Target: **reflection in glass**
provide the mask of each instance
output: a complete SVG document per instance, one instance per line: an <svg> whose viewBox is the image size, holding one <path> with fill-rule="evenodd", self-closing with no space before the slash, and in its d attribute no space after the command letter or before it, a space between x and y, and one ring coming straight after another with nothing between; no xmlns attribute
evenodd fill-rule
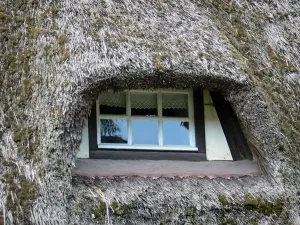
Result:
<svg viewBox="0 0 300 225"><path fill-rule="evenodd" d="M174 121L164 121L163 124L163 131L164 145L189 145L189 129L188 131L189 124L188 122Z"/></svg>
<svg viewBox="0 0 300 225"><path fill-rule="evenodd" d="M169 94L163 94L162 96L162 100L163 116L170 117L188 117L188 95L186 94L173 94L167 93Z"/></svg>
<svg viewBox="0 0 300 225"><path fill-rule="evenodd" d="M100 122L101 139L101 143L127 143L127 136L128 138L127 131L127 120L115 119L101 119Z"/></svg>
<svg viewBox="0 0 300 225"><path fill-rule="evenodd" d="M148 116L157 116L157 94L155 93L131 93L131 115Z"/></svg>
<svg viewBox="0 0 300 225"><path fill-rule="evenodd" d="M132 138L133 144L143 144L158 145L158 121L152 120L133 120L132 123Z"/></svg>
<svg viewBox="0 0 300 225"><path fill-rule="evenodd" d="M109 91L100 95L99 99L100 103L100 114L123 115L126 115L126 93L124 92L117 92Z"/></svg>

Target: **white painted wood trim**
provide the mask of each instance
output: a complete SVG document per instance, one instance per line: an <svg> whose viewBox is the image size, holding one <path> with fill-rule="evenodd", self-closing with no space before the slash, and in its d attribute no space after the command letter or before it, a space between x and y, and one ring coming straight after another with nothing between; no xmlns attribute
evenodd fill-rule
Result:
<svg viewBox="0 0 300 225"><path fill-rule="evenodd" d="M128 139L127 142L128 140L128 145L132 145L133 138L132 137L132 121L133 120L129 119L127 121L128 125L127 123L128 128L127 135Z"/></svg>
<svg viewBox="0 0 300 225"><path fill-rule="evenodd" d="M158 140L159 146L163 146L163 121L161 120L162 114L162 96L161 92L158 92L157 97L158 115L159 119L158 124Z"/></svg>
<svg viewBox="0 0 300 225"><path fill-rule="evenodd" d="M130 92L128 91L126 91L126 109L127 119L126 117L127 121L127 136L128 140L127 140L129 145L132 145L132 120L130 119L131 113L131 99ZM99 142L98 143L99 145Z"/></svg>
<svg viewBox="0 0 300 225"><path fill-rule="evenodd" d="M157 92L164 93L168 93L181 94L185 93L187 94L189 93L191 89L162 89L148 90L140 89L137 89L133 90L127 90L128 92L133 93L159 93Z"/></svg>
<svg viewBox="0 0 300 225"><path fill-rule="evenodd" d="M129 118L131 115L131 96L129 91L126 91L126 114Z"/></svg>
<svg viewBox="0 0 300 225"><path fill-rule="evenodd" d="M173 151L198 151L198 148L196 147L185 146L173 145L160 146L158 145L137 145L119 144L102 144L97 146L100 148L107 149L120 149L120 150L124 149L128 149L145 150L156 150Z"/></svg>
<svg viewBox="0 0 300 225"><path fill-rule="evenodd" d="M97 143L101 143L101 137L100 122L100 117L99 119L100 114L100 110L99 97L98 98L96 102L96 115L97 131Z"/></svg>
<svg viewBox="0 0 300 225"><path fill-rule="evenodd" d="M77 158L89 158L89 141L88 124L88 119L85 119L85 123L82 132L82 137L81 142L79 148L79 150L77 154Z"/></svg>
<svg viewBox="0 0 300 225"><path fill-rule="evenodd" d="M194 107L193 92L191 89L188 94L188 114L190 119L189 124L189 126L190 146L194 147L196 146L195 141L195 131L194 114Z"/></svg>
<svg viewBox="0 0 300 225"><path fill-rule="evenodd" d="M209 92L206 89L204 92L204 106L205 128L205 134L206 150L206 154L207 160L233 160L227 141L224 133L219 119Z"/></svg>
<svg viewBox="0 0 300 225"><path fill-rule="evenodd" d="M98 115L99 119L129 119L146 120L158 120L162 119L164 121L188 121L186 122L193 121L187 117L167 117L149 116L131 116L131 117L124 115Z"/></svg>

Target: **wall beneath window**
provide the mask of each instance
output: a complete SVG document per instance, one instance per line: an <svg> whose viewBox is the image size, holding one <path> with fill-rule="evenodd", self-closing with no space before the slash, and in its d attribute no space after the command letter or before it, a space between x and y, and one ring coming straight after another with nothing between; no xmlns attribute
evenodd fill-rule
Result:
<svg viewBox="0 0 300 225"><path fill-rule="evenodd" d="M77 154L77 158L89 158L89 139L88 124L88 120L86 117L82 131L81 142L79 148L79 150Z"/></svg>

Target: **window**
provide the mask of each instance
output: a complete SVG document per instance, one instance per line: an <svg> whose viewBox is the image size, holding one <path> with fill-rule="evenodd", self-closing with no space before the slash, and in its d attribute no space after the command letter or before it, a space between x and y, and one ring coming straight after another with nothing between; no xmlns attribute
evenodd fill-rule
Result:
<svg viewBox="0 0 300 225"><path fill-rule="evenodd" d="M229 103L220 94L199 89L189 89L183 90L167 89L165 90L129 90L118 92L109 91L100 94L96 103L93 107L88 120L88 127L84 128L82 142L80 148L79 156L85 158L118 159L190 160L192 161L209 160L229 160L252 159L252 156L237 119Z"/></svg>
<svg viewBox="0 0 300 225"><path fill-rule="evenodd" d="M110 149L124 149L155 150L176 151L174 150L185 151L199 151L195 144L194 112L193 103L193 95L192 90L163 90L147 91L137 90L135 91L127 91L115 93L111 91L101 94L97 102L97 142L99 148Z"/></svg>

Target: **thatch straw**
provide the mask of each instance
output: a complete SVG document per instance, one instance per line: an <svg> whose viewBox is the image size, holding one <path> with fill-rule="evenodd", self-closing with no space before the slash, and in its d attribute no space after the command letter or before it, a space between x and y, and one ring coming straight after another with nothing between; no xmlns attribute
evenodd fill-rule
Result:
<svg viewBox="0 0 300 225"><path fill-rule="evenodd" d="M190 179L158 180L131 178L110 181L106 179L100 180L105 187L103 193L124 205L132 204L130 216L114 215L115 224L174 224L195 223L211 224L231 222L246 223L254 219L263 223L286 224L299 222L300 207L298 191L300 180L299 166L300 96L299 74L300 66L300 3L296 1L225 1L221 0L135 1L126 0L40 1L7 0L0 3L1 52L0 101L0 196L4 205L7 224L96 224L89 214L100 199L86 198L87 188L96 185L97 181L80 179L71 186L71 172L80 141L83 122L99 92L109 89L174 87L175 88L198 87L221 91L231 103L250 141L255 140L254 146L258 152L258 162L266 171L264 177L226 180ZM263 209L266 205L271 207L271 216ZM243 204L249 199L254 204Z"/></svg>

